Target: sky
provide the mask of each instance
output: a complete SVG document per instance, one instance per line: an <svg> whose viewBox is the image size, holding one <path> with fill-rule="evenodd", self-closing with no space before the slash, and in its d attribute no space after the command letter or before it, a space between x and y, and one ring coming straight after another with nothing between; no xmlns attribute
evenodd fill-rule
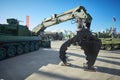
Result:
<svg viewBox="0 0 120 80"><path fill-rule="evenodd" d="M93 19L91 23L91 29L93 32L97 32L102 31L106 29L108 29L113 26L115 27L118 32L120 32L120 0L0 0L0 24L6 24L6 19L9 18L14 18L20 20L20 24L22 25L26 25L26 16L29 16L30 18L30 24L29 29L31 30L39 24L45 19L43 18L47 18L54 14L60 14L66 11L76 7L79 6L84 6L87 11L92 17ZM71 24L71 20L69 20L69 21L58 24L59 25L52 26L46 29L47 31L58 30L69 30L75 32L76 30L76 26L75 24ZM113 21L113 17L117 18L116 19L116 22Z"/></svg>

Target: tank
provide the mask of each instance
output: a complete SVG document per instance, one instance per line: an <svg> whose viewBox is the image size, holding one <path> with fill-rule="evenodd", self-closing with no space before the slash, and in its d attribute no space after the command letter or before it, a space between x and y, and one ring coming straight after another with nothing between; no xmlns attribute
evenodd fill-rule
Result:
<svg viewBox="0 0 120 80"><path fill-rule="evenodd" d="M41 47L46 47L50 48L50 41L48 40L44 40L40 37L42 36L35 35L29 30L27 26L21 25L19 25L19 21L17 19L11 18L12 19L7 19L7 23L9 24L0 24L0 60L1 60L11 57L22 54L38 50Z"/></svg>

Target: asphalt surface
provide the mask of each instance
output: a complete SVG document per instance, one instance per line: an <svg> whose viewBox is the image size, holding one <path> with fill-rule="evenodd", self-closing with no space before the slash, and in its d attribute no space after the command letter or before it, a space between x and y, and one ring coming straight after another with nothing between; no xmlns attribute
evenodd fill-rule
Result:
<svg viewBox="0 0 120 80"><path fill-rule="evenodd" d="M97 59L95 64L96 70L96 72L85 71L82 66L85 61L86 61L85 58L84 51L79 48L80 47L73 46L69 47L67 52L68 60L68 61L73 65L69 67L61 66L59 65L61 61L60 62L59 55L59 49L63 41L53 41L51 45L52 45L52 48L50 49L45 48L41 48L37 51L36 51L18 56L14 57L1 61L0 62L0 80L120 80L120 50L106 51L102 50L100 51Z"/></svg>

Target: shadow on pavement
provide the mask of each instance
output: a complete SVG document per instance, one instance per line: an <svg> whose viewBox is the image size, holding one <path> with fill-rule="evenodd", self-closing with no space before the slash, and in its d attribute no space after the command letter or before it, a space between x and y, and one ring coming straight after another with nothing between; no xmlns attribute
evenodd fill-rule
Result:
<svg viewBox="0 0 120 80"><path fill-rule="evenodd" d="M120 66L120 62L110 60L98 58L100 57L98 55L97 60L100 61L108 63ZM85 58L85 56L83 55L71 53L67 53L73 56L82 57L80 58Z"/></svg>
<svg viewBox="0 0 120 80"><path fill-rule="evenodd" d="M97 70L99 72L107 73L110 74L120 76L120 69L109 68L107 67L95 66L98 67ZM115 65L120 66L120 62L108 60L106 59L102 59L98 57L97 60L100 61L108 63ZM73 56L82 57L80 58L85 58L85 56L83 55L71 53L67 53ZM75 65L71 66L71 67L75 68L79 68L84 69L83 67ZM111 58L113 57L109 57L107 58ZM118 59L119 59L119 58L118 57Z"/></svg>
<svg viewBox="0 0 120 80"><path fill-rule="evenodd" d="M106 73L114 75L120 76L120 69L115 69L106 67L98 66L97 67L97 71L100 72Z"/></svg>
<svg viewBox="0 0 120 80"><path fill-rule="evenodd" d="M116 49L114 50L108 51L104 50L100 50L101 54L103 52L110 54L120 54L120 49Z"/></svg>
<svg viewBox="0 0 120 80"><path fill-rule="evenodd" d="M54 78L54 80L56 79L56 80L60 79L58 80L84 80L82 79L75 78L71 77L68 77L64 75L57 74L48 72L40 71L35 73L38 75L42 75L47 77L51 77L49 78L52 80L51 78ZM86 79L85 78L85 80L86 80Z"/></svg>
<svg viewBox="0 0 120 80"><path fill-rule="evenodd" d="M120 57L116 57L104 56L98 56L100 57L109 58L116 59L120 59Z"/></svg>
<svg viewBox="0 0 120 80"><path fill-rule="evenodd" d="M53 51L55 50L40 48L42 49L40 49L37 51L31 53L25 54L18 56L5 60L1 61L0 64L0 78L3 78L5 80L23 80L34 72L38 71L39 68L43 66L45 66L50 63L51 64L58 64L60 61L58 51Z"/></svg>

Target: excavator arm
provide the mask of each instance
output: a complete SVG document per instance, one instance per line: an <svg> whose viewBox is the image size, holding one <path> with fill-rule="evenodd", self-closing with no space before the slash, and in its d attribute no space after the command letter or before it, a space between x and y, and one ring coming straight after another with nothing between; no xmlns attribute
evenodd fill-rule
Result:
<svg viewBox="0 0 120 80"><path fill-rule="evenodd" d="M61 14L55 14L53 15L49 18L44 19L41 24L37 25L37 27L33 28L32 32L33 32L38 35L41 33L39 32L43 32L46 28L60 23L73 19L77 19L78 18L82 19L86 19L86 22L85 22L88 28L90 28L90 24L92 20L92 18L86 11L84 7L80 6L78 7L77 7L73 9L67 11Z"/></svg>
<svg viewBox="0 0 120 80"><path fill-rule="evenodd" d="M59 56L61 60L64 64L64 65L68 65L67 61L66 58L67 60L66 53L67 47L69 47L72 43L76 43L77 42L82 49L83 49L86 56L87 64L90 67L92 67L94 64L100 49L101 43L101 42L98 38L94 37L90 31L90 26L92 19L92 18L86 11L84 7L80 6L79 7L69 10L61 14L55 14L49 18L46 19L42 21L42 23L38 25L38 26L33 29L33 32L37 35L41 34L46 28L51 26L54 25L67 21L72 19L76 19L77 27L78 28L77 33L73 38L69 39L65 42L64 42L60 48L59 52Z"/></svg>

